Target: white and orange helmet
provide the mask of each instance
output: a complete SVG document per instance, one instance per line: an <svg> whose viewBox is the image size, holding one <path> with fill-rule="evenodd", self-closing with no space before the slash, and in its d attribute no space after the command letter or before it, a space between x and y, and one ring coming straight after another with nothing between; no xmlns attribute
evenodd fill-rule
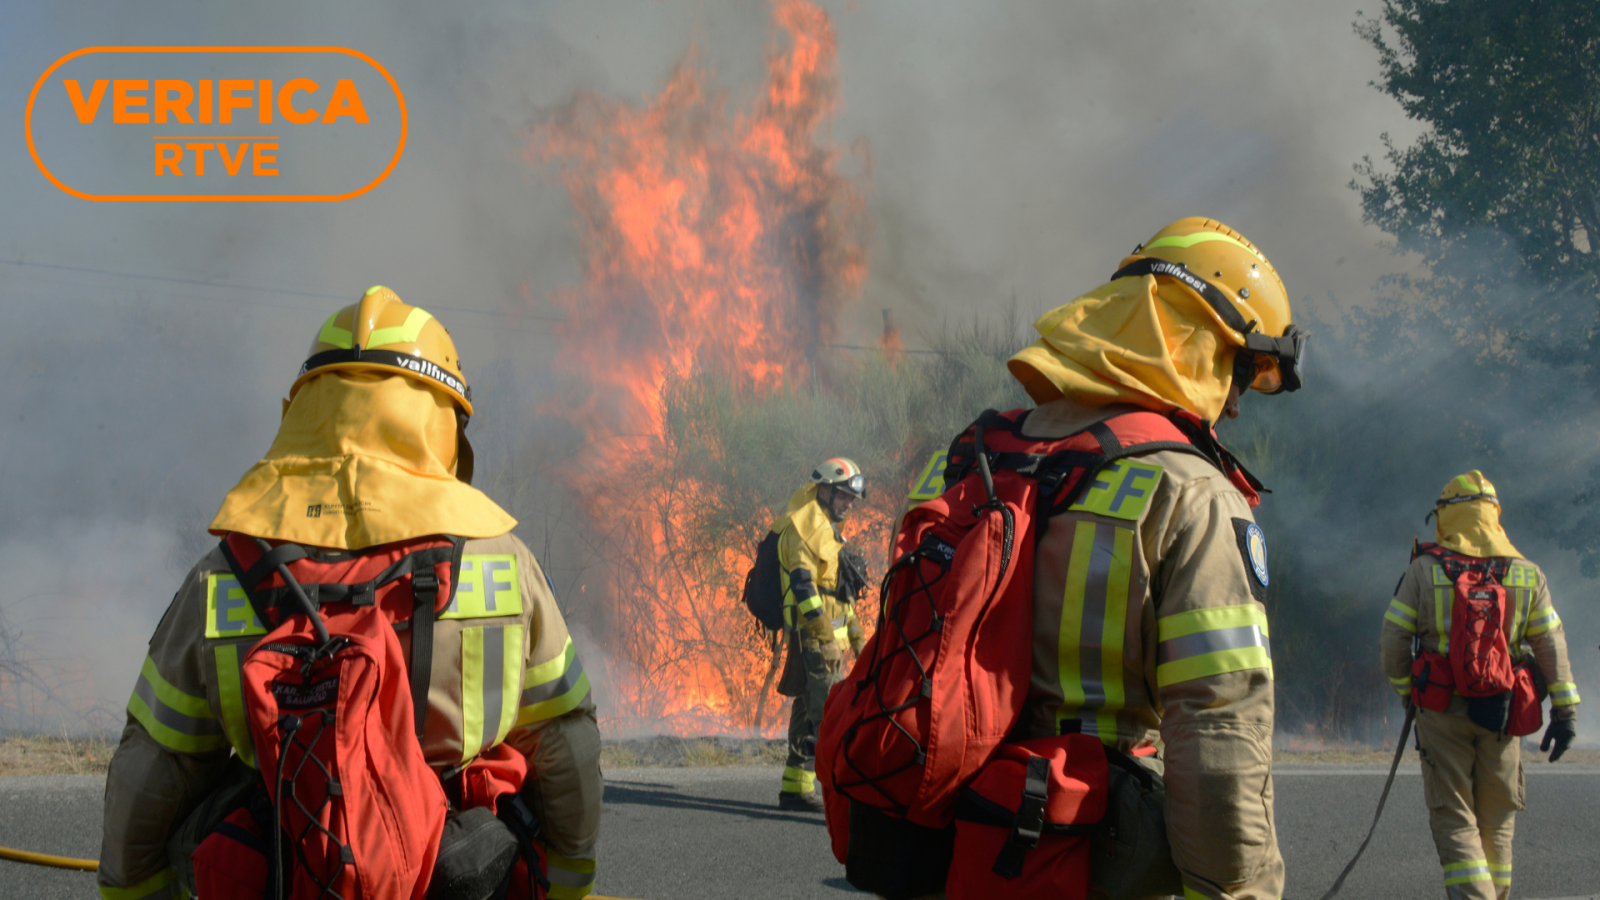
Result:
<svg viewBox="0 0 1600 900"><path fill-rule="evenodd" d="M811 480L818 485L827 485L846 492L859 499L864 498L866 494L866 486L864 476L859 466L848 458L839 457L827 460L816 467L810 475Z"/></svg>

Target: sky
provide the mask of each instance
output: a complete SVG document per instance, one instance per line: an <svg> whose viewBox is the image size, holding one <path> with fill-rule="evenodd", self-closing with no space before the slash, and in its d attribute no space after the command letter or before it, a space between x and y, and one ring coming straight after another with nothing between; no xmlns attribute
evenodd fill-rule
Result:
<svg viewBox="0 0 1600 900"><path fill-rule="evenodd" d="M382 283L446 321L462 353L489 444L537 425L554 347L550 293L579 283L583 258L569 198L551 171L524 158L528 128L583 90L638 103L658 91L691 44L735 105L760 89L773 18L767 2L488 2L465 9L423 2L132 4L14 0L0 9L0 151L0 374L0 559L9 563L0 613L73 696L121 709L155 624L186 568L208 545L203 528L227 490L271 442L282 398L321 319L370 285ZM1014 303L1028 319L1099 284L1129 250L1170 220L1194 214L1220 218L1257 242L1282 274L1294 302L1333 322L1349 307L1370 304L1378 277L1410 268L1361 217L1351 168L1388 133L1405 144L1419 128L1373 86L1377 55L1353 34L1357 2L1018 2L1002 4L854 0L825 3L837 35L841 105L825 139L855 152L870 211L869 277L844 327L852 342L875 339L887 308L915 347L919 335ZM347 46L382 62L405 93L410 129L403 157L385 182L361 197L334 203L95 203L58 191L32 162L22 126L28 95L39 75L64 53L101 45ZM87 166L106 152L98 134L57 147L64 162ZM512 505L536 551L552 522ZM49 727L71 727L70 714L53 710Z"/></svg>

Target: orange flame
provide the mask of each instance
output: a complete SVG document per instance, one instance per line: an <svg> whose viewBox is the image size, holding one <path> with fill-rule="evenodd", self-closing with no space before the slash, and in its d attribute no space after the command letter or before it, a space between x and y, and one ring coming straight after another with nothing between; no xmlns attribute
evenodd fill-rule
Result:
<svg viewBox="0 0 1600 900"><path fill-rule="evenodd" d="M668 483L662 392L667 381L705 368L732 375L755 391L775 390L811 375L818 346L836 339L836 316L857 297L866 272L863 186L839 171L843 153L826 141L826 129L837 107L836 46L828 16L808 0L785 0L773 9L785 41L774 38L767 51L767 87L750 109L728 118L726 94L711 90L694 48L679 62L662 92L641 106L583 92L534 129L528 155L532 162L555 162L575 208L584 255L583 286L552 295L565 314L558 370L576 376L555 407L588 437L591 450L571 478L581 504L606 531L612 562L607 618L609 695L604 713L616 725L655 720L681 730L723 731L768 727L770 655L752 637L751 620L738 603L738 577L749 565L749 547L692 548L682 532L684 509L709 486L690 482ZM750 523L757 537L769 523Z"/></svg>

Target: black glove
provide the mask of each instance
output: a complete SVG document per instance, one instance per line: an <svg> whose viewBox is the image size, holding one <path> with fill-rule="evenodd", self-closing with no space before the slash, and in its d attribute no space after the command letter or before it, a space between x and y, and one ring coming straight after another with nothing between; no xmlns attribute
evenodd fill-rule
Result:
<svg viewBox="0 0 1600 900"><path fill-rule="evenodd" d="M1547 728L1540 745L1540 752L1549 751L1554 743L1554 748L1549 757L1549 762L1556 762L1570 746L1576 737L1575 722L1571 719L1553 719Z"/></svg>
<svg viewBox="0 0 1600 900"><path fill-rule="evenodd" d="M852 600L858 599L865 595L870 585L866 561L863 555L852 547L843 547L840 552L839 557L841 573L841 583L850 593Z"/></svg>

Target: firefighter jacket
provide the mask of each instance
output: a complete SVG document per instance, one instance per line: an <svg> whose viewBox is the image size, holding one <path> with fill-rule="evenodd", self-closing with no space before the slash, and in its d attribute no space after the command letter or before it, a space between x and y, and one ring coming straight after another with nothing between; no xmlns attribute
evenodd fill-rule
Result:
<svg viewBox="0 0 1600 900"><path fill-rule="evenodd" d="M816 500L816 484L810 484L792 494L786 513L771 528L780 534L778 547L785 627L798 632L803 649L816 649L832 640L842 652L846 646L859 651L864 642L864 632L850 601L839 594L840 572L839 553L845 543L837 528Z"/></svg>
<svg viewBox="0 0 1600 900"><path fill-rule="evenodd" d="M1092 734L1127 753L1160 745L1166 780L1166 827L1187 898L1279 900L1285 874L1275 835L1271 765L1274 715L1273 671L1263 597L1268 580L1265 541L1246 500L1223 473L1201 456L1179 451L1160 451L1116 461L1102 470L1070 510L1050 519L1038 544L1034 576L1034 649L1030 689L1017 731L1029 738L1076 732ZM1114 404L1091 409L1064 398L1043 404L1030 413L1022 429L1028 437L1060 438L1135 407Z"/></svg>
<svg viewBox="0 0 1600 900"><path fill-rule="evenodd" d="M1398 694L1410 695L1414 639L1420 642L1421 649L1448 656L1454 586L1437 560L1424 554L1411 561L1386 612L1380 635L1381 668ZM1553 606L1544 574L1538 566L1523 558L1512 558L1504 581L1509 609L1505 624L1508 646L1515 661L1531 653L1547 685L1554 719L1574 718L1580 698L1572 678L1562 621ZM1452 697L1448 713L1465 716L1466 700L1458 694Z"/></svg>
<svg viewBox="0 0 1600 900"><path fill-rule="evenodd" d="M590 684L543 571L525 545L512 534L465 542L460 584L451 603L435 622L431 680L423 752L435 772L456 767L504 741L529 757L529 776L522 793L541 821L554 900L577 900L592 890L601 807L598 731ZM253 767L255 755L245 718L240 673L247 652L264 632L220 551L213 549L189 572L155 633L128 706L128 721L108 772L99 882L103 899L153 900L183 896L167 860L167 839L217 784L231 751ZM409 629L397 632L404 658L409 659Z"/></svg>

